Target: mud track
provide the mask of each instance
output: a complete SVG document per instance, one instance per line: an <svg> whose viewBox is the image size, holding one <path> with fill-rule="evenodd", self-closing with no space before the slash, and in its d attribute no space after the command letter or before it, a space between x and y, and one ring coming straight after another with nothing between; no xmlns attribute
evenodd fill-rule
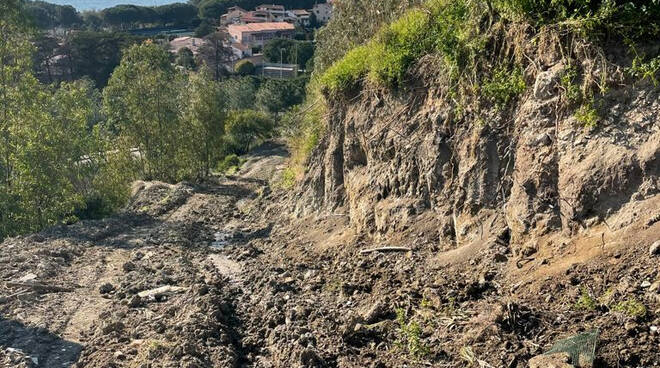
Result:
<svg viewBox="0 0 660 368"><path fill-rule="evenodd" d="M634 206L635 220L609 235L606 247L600 245L600 228L571 239L555 254L538 253L521 262L509 252L505 235L441 254L434 241L437 231L432 222L377 244L354 231L342 210L298 219L291 216L288 194L271 188L272 179L287 159L284 147L273 144L256 151L236 177L220 178L201 184L136 183L132 203L123 214L107 219L54 228L38 234L5 240L0 260L0 366L13 367L277 367L458 367L465 366L526 367L528 359L547 350L556 339L596 327L601 330L596 367L660 367L658 325L660 284L647 285L660 277L657 257L649 256L648 245L660 234L660 223L648 223L659 205L658 198ZM646 306L647 315L634 318L605 307L583 310L574 308L583 290L601 297L638 300ZM406 246L411 252L359 252L381 246Z"/></svg>

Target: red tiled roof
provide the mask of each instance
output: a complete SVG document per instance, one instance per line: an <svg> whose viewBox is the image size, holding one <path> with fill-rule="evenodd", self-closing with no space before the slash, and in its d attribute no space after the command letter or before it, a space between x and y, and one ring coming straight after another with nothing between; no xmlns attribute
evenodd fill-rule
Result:
<svg viewBox="0 0 660 368"><path fill-rule="evenodd" d="M255 32L270 31L274 31L295 30L295 26L292 24L284 22L265 22L263 23L254 23L242 25L229 25L228 28L229 32Z"/></svg>

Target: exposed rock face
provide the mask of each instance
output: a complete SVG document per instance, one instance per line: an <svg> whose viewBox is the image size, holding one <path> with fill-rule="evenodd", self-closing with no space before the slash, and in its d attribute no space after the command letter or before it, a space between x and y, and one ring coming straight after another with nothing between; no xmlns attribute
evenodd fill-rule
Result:
<svg viewBox="0 0 660 368"><path fill-rule="evenodd" d="M549 232L562 231L570 235L585 227L585 221L600 222L632 200L641 200L659 193L660 155L660 96L657 90L643 84L611 92L605 98L606 107L596 127L588 130L572 116L572 110L560 107L559 77L564 69L563 64L556 62L535 75L528 73L527 81L531 88L515 103L501 111L494 108L458 113L445 103L446 90L433 84L396 96L389 94L366 94L332 104L327 135L314 153L296 205L296 214L302 215L321 210L333 211L345 206L354 228L363 233L378 237L412 226L421 214L437 222L439 242L464 243L483 223L485 217L497 214L491 230L497 233L509 229L513 244L523 244Z"/></svg>

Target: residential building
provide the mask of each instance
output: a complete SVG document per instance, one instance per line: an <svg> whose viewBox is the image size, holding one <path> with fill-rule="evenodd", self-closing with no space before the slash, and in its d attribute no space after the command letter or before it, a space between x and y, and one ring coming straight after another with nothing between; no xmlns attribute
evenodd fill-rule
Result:
<svg viewBox="0 0 660 368"><path fill-rule="evenodd" d="M249 11L241 17L240 24L259 23L272 22L270 13L263 11Z"/></svg>
<svg viewBox="0 0 660 368"><path fill-rule="evenodd" d="M281 5L270 5L264 4L256 7L255 10L260 11L267 12L270 17L270 21L275 22L279 22L284 21L287 15L286 9Z"/></svg>
<svg viewBox="0 0 660 368"><path fill-rule="evenodd" d="M310 24L310 18L311 14L306 10L300 9L295 9L293 10L288 12L288 18L293 19L295 23L296 24L300 26L309 26Z"/></svg>
<svg viewBox="0 0 660 368"><path fill-rule="evenodd" d="M237 6L233 6L228 9L227 13L221 16L221 25L225 26L231 24L236 24L240 23L243 16L249 12Z"/></svg>
<svg viewBox="0 0 660 368"><path fill-rule="evenodd" d="M295 25L285 22L267 22L265 23L255 23L240 25L236 25L232 24L227 27L228 32L232 38L233 42L251 46L262 46L270 40L277 38L293 38L295 31Z"/></svg>
<svg viewBox="0 0 660 368"><path fill-rule="evenodd" d="M235 42L231 44L231 47L235 57L235 60L239 60L244 58L253 56L252 47L248 45L240 43Z"/></svg>
<svg viewBox="0 0 660 368"><path fill-rule="evenodd" d="M332 14L333 6L331 1L325 3L320 3L315 4L311 11L315 15L316 19L319 23L327 23L331 18Z"/></svg>

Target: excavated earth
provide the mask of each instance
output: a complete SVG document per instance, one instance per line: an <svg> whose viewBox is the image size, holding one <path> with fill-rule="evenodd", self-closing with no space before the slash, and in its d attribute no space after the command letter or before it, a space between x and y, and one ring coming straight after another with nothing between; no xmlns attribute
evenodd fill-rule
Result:
<svg viewBox="0 0 660 368"><path fill-rule="evenodd" d="M532 134L530 114L539 106L528 106L516 124L522 143L505 140L513 135L483 127L461 137L459 132L431 135L442 116L429 100L399 120L379 102L358 102L335 118L302 186L292 192L278 189L277 178L287 159L287 151L277 143L267 144L246 157L248 161L234 177L218 177L199 184L135 183L129 207L111 218L55 227L37 234L4 240L0 247L0 365L16 367L528 367L533 358L549 350L557 340L598 329L594 367L660 367L660 248L660 197L658 187L660 129L657 91L631 95L646 110L618 109L630 121L624 129L617 125L593 134L543 121L543 134ZM536 367L591 366L591 362L534 363ZM366 138L378 133L386 146L368 145ZM570 207L558 202L557 192L572 200ZM515 153L517 160L508 165L503 158ZM393 134L407 134L409 139L395 140ZM460 145L445 144L451 134Z"/></svg>
<svg viewBox="0 0 660 368"><path fill-rule="evenodd" d="M548 350L555 340L594 328L599 328L596 367L660 367L658 327L660 323L660 255L650 255L649 245L660 235L660 196L634 202L609 225L614 227L601 245L603 225L595 225L568 240L552 252L540 251L520 260L509 251L507 234L486 240L468 254L442 250L438 242L439 230L434 220L425 221L379 242L354 230L346 213L322 211L300 219L290 215L290 200L270 185L287 158L284 148L273 143L252 154L236 177L220 178L201 184L136 183L130 207L115 217L53 228L38 234L5 240L0 258L0 364L9 367L461 367L527 367L529 359ZM613 300L634 299L644 304L647 314L636 317L613 309L609 300L588 309L576 307L583 292ZM404 246L411 251L360 252L381 246ZM420 329L407 328L413 320Z"/></svg>

